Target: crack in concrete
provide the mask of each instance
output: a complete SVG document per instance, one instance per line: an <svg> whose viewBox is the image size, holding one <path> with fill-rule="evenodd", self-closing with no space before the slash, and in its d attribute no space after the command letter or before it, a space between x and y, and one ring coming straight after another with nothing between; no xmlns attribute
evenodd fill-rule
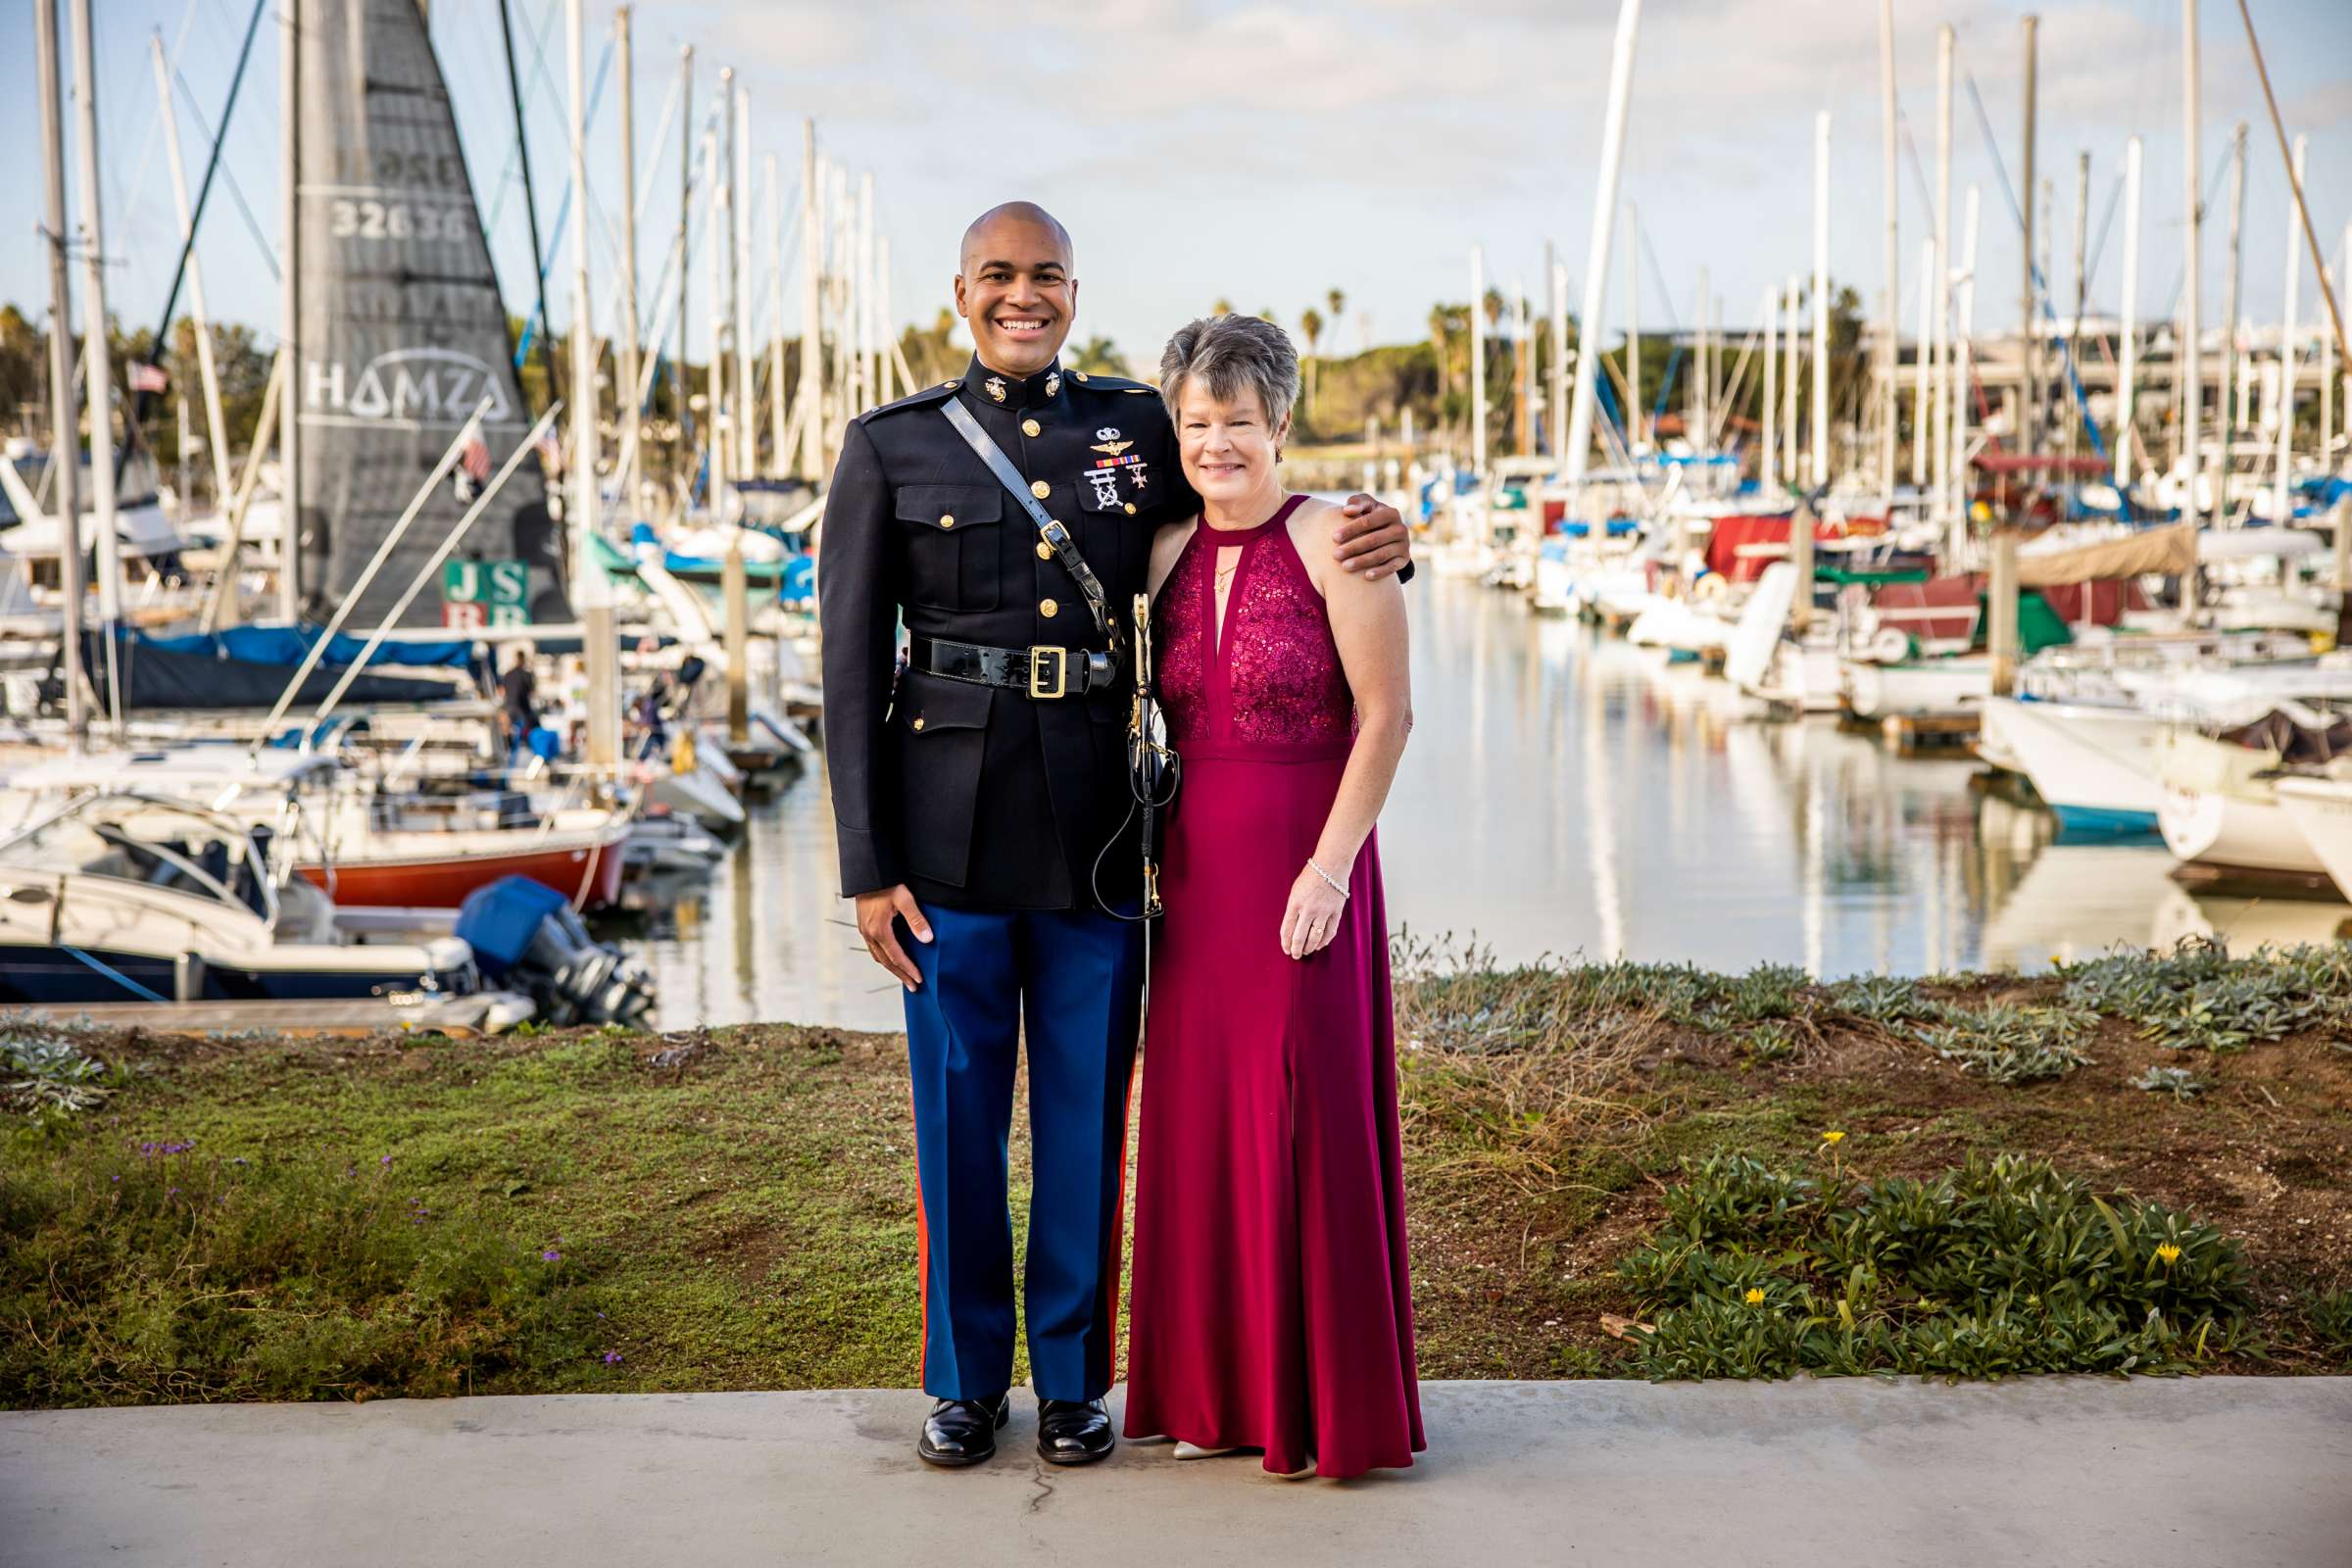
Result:
<svg viewBox="0 0 2352 1568"><path fill-rule="evenodd" d="M1032 1516L1037 1515L1054 1494L1056 1488L1047 1478L1047 1468L1042 1460L1033 1462L1032 1482L1038 1489L1037 1494L1028 1499L1025 1509L1026 1514Z"/></svg>

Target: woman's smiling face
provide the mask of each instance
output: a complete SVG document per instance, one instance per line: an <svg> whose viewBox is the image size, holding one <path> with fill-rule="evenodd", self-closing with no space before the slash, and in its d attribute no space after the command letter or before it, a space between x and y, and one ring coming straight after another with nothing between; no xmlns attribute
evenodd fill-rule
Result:
<svg viewBox="0 0 2352 1568"><path fill-rule="evenodd" d="M1270 485L1287 428L1269 428L1262 403L1254 389L1245 386L1233 402L1218 399L1200 376L1188 377L1178 396L1177 423L1181 461L1187 480L1204 500L1236 503Z"/></svg>

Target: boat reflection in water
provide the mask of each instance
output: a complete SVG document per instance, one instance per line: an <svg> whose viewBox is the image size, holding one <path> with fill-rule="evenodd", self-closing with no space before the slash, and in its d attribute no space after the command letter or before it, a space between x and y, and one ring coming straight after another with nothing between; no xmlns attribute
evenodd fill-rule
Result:
<svg viewBox="0 0 2352 1568"><path fill-rule="evenodd" d="M2224 935L2233 946L2332 940L2352 912L2343 903L2212 897L2179 887L2161 839L2063 842L2051 815L1988 789L1989 771L1972 758L1904 758L1825 718L1774 723L1722 680L1565 621L1528 615L1517 598L1431 575L1411 587L1415 728L1379 831L1392 923L1419 937L1474 940L1506 964L1550 956L1683 961L1733 971L1777 961L1828 977L2001 967L2033 971L2121 946L2167 945L2182 935ZM864 955L836 893L832 826L818 770L760 808L718 874L646 914L641 947L659 974L664 1024L771 1019L898 1028L900 996Z"/></svg>

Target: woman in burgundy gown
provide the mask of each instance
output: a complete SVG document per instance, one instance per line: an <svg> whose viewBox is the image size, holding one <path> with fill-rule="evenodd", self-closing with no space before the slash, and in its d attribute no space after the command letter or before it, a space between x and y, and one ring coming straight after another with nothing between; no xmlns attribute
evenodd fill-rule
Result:
<svg viewBox="0 0 2352 1568"><path fill-rule="evenodd" d="M1280 329L1253 318L1218 317L1180 330L1163 357L1162 388L1176 421L1186 475L1205 504L1199 522L1162 531L1153 559L1159 685L1184 778L1169 831L1146 1028L1126 1432L1179 1439L1179 1457L1262 1448L1269 1473L1341 1477L1408 1464L1423 1446L1413 1349L1385 915L1374 827L1410 725L1403 597L1395 581L1362 582L1297 541L1328 536L1337 509L1281 490L1277 467L1297 380L1297 355Z"/></svg>

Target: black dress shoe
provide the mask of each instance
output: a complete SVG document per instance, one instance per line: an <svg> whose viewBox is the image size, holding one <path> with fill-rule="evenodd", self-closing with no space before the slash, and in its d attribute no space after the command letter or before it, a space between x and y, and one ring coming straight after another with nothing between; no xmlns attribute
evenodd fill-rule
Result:
<svg viewBox="0 0 2352 1568"><path fill-rule="evenodd" d="M1056 1465L1078 1465L1096 1462L1109 1455L1114 1446L1114 1435L1103 1399L1081 1401L1041 1398L1038 1448L1042 1458Z"/></svg>
<svg viewBox="0 0 2352 1568"><path fill-rule="evenodd" d="M962 1467L982 1463L996 1454L996 1433L1009 1420L1009 1396L1001 1394L993 1398L973 1400L939 1399L924 1424L917 1447L918 1456L927 1463L942 1467Z"/></svg>

